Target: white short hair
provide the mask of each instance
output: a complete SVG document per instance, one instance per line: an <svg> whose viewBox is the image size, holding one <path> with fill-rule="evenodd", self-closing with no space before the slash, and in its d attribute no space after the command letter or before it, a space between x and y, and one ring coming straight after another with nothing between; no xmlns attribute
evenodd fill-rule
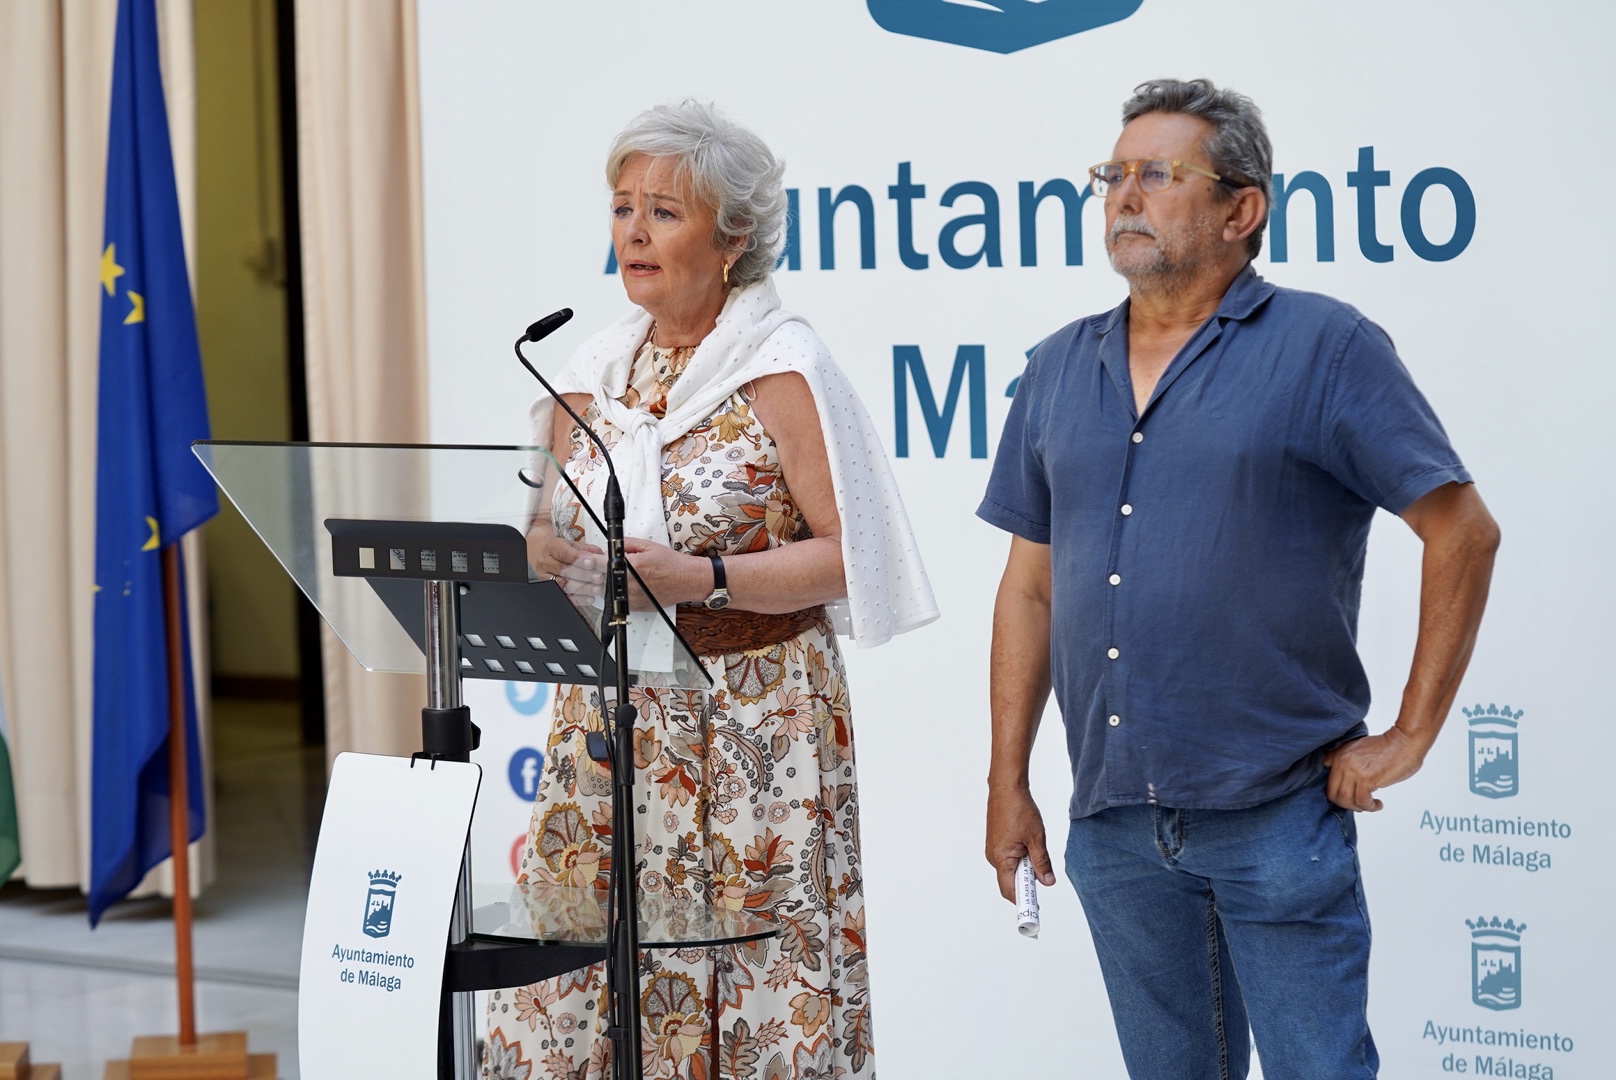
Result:
<svg viewBox="0 0 1616 1080"><path fill-rule="evenodd" d="M615 137L606 162L607 184L615 190L624 163L635 154L677 160L676 177L689 183L693 194L714 208L715 216L714 248L743 251L730 270L730 281L740 287L764 280L778 263L784 239L788 202L782 184L785 166L756 134L725 116L715 106L688 99L676 105L658 105L637 116Z"/></svg>

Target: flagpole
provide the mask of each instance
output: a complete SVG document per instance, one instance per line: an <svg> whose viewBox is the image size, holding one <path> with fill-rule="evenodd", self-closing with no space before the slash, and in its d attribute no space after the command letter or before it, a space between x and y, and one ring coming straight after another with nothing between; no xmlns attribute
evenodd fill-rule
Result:
<svg viewBox="0 0 1616 1080"><path fill-rule="evenodd" d="M197 1042L195 1022L191 892L189 867L188 772L186 726L186 690L180 578L181 570L179 541L173 541L162 548L162 563L168 675L170 815L173 880L173 914L176 944L176 976L179 1006L179 1046L194 1047Z"/></svg>

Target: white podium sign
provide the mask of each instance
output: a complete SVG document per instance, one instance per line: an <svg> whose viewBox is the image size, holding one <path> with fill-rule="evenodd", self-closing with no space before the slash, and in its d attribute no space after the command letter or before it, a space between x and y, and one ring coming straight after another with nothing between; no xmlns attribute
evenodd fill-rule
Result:
<svg viewBox="0 0 1616 1080"><path fill-rule="evenodd" d="M350 1080L357 1075L436 1080L437 1040L444 961L457 881L482 772L476 764L412 762L408 759L345 753L336 758L321 825L305 921L299 985L299 1047L301 1075L307 1080Z"/></svg>

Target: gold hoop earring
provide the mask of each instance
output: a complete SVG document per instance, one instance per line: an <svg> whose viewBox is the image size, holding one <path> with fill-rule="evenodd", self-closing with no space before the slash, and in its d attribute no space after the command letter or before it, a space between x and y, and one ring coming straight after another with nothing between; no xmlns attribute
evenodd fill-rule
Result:
<svg viewBox="0 0 1616 1080"><path fill-rule="evenodd" d="M729 278L730 264L726 262L723 266L722 274L723 284L727 286L729 283Z"/></svg>

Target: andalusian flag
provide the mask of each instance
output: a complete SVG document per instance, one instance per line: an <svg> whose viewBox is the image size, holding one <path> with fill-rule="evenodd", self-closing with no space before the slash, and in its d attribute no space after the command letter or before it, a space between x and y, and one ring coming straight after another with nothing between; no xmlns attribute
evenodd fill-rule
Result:
<svg viewBox="0 0 1616 1080"><path fill-rule="evenodd" d="M92 925L171 852L168 791L168 685L160 550L217 513L215 485L189 449L192 441L209 437L200 355L185 258L161 77L154 0L119 0L113 72L104 247L100 267L101 308L97 478L90 911ZM203 833L203 795L189 648L185 648L189 834L193 840Z"/></svg>
<svg viewBox="0 0 1616 1080"><path fill-rule="evenodd" d="M19 833L10 760L6 737L6 718L2 700L0 700L0 885L4 883L20 863L20 850Z"/></svg>

